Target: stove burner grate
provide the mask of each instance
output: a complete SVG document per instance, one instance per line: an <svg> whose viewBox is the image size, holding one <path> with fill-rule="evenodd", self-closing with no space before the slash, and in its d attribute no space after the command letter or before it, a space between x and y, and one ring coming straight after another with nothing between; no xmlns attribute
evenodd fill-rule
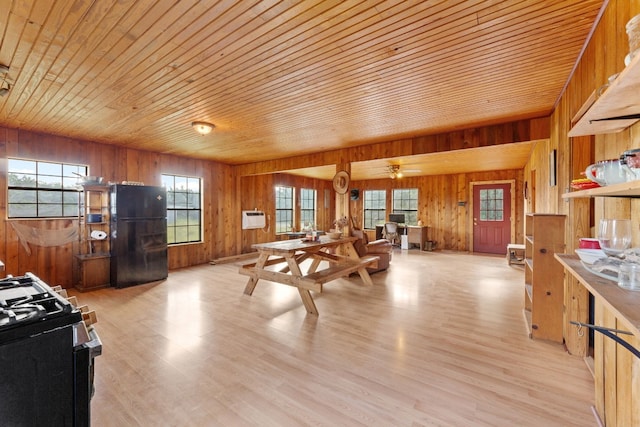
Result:
<svg viewBox="0 0 640 427"><path fill-rule="evenodd" d="M8 309L0 308L0 327L17 323L35 320L46 316L47 312L43 306L36 304L24 304L24 305L13 307Z"/></svg>
<svg viewBox="0 0 640 427"><path fill-rule="evenodd" d="M75 309L69 302L52 290L49 286L36 276L27 272L24 276L16 277L10 276L6 278L0 279L0 331L16 327L20 324L29 324L43 320L61 317L72 313Z"/></svg>

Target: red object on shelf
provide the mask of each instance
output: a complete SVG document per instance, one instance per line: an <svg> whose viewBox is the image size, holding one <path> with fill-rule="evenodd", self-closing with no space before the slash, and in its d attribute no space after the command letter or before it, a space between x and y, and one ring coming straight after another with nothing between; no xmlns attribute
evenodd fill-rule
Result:
<svg viewBox="0 0 640 427"><path fill-rule="evenodd" d="M577 190L583 190L601 187L598 183L587 179L577 179L572 181L570 185L572 189Z"/></svg>
<svg viewBox="0 0 640 427"><path fill-rule="evenodd" d="M580 238L579 241L579 248L582 249L601 249L599 242L599 240L594 238Z"/></svg>

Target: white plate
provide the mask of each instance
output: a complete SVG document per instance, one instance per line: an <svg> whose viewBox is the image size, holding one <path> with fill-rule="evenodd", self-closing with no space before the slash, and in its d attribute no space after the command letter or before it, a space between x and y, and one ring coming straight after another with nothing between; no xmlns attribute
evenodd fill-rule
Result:
<svg viewBox="0 0 640 427"><path fill-rule="evenodd" d="M575 249L576 254L580 257L581 261L582 261L588 264L593 264L596 260L607 257L606 253L600 249Z"/></svg>
<svg viewBox="0 0 640 427"><path fill-rule="evenodd" d="M612 275L604 273L594 270L591 265L584 262L585 261L581 261L582 265L590 272L593 274L605 279L613 281L617 283L618 279L617 274L616 275Z"/></svg>

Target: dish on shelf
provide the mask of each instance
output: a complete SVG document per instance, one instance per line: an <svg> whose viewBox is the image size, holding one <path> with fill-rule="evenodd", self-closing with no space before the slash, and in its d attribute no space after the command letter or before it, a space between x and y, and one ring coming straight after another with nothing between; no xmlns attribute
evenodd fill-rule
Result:
<svg viewBox="0 0 640 427"><path fill-rule="evenodd" d="M599 259L608 257L601 249L575 249L576 254L577 254L583 263L592 264Z"/></svg>
<svg viewBox="0 0 640 427"><path fill-rule="evenodd" d="M617 282L618 280L618 274L615 272L609 270L605 270L601 272L594 269L592 264L585 263L585 262L581 260L581 262L584 268L585 268L590 272L595 275L605 279Z"/></svg>
<svg viewBox="0 0 640 427"><path fill-rule="evenodd" d="M572 180L570 185L572 189L577 190L583 190L601 187L599 186L601 185L596 182L586 178L582 178L584 179L576 179Z"/></svg>
<svg viewBox="0 0 640 427"><path fill-rule="evenodd" d="M611 256L605 256L605 257L596 259L593 263L587 263L581 260L582 265L590 272L598 276L609 280L618 281L618 278L620 267L625 261L619 257Z"/></svg>

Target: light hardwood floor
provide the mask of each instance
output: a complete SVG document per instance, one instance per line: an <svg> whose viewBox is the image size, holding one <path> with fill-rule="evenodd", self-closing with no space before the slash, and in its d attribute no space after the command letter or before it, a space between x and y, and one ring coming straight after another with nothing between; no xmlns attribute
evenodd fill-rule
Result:
<svg viewBox="0 0 640 427"><path fill-rule="evenodd" d="M581 358L566 354L561 345L527 338L523 315L523 272L520 266L508 266L505 258L445 252L396 251L388 271L372 275L374 287L364 286L357 275L326 284L323 293L314 295L320 316L307 315L295 288L263 281L259 282L252 297L242 294L247 278L237 273L237 264L205 265L171 272L167 281L117 290L112 288L75 295L98 313L96 328L103 342L103 354L96 359L96 393L92 402L93 426L440 426L595 426L591 408L594 395L593 380Z"/></svg>

